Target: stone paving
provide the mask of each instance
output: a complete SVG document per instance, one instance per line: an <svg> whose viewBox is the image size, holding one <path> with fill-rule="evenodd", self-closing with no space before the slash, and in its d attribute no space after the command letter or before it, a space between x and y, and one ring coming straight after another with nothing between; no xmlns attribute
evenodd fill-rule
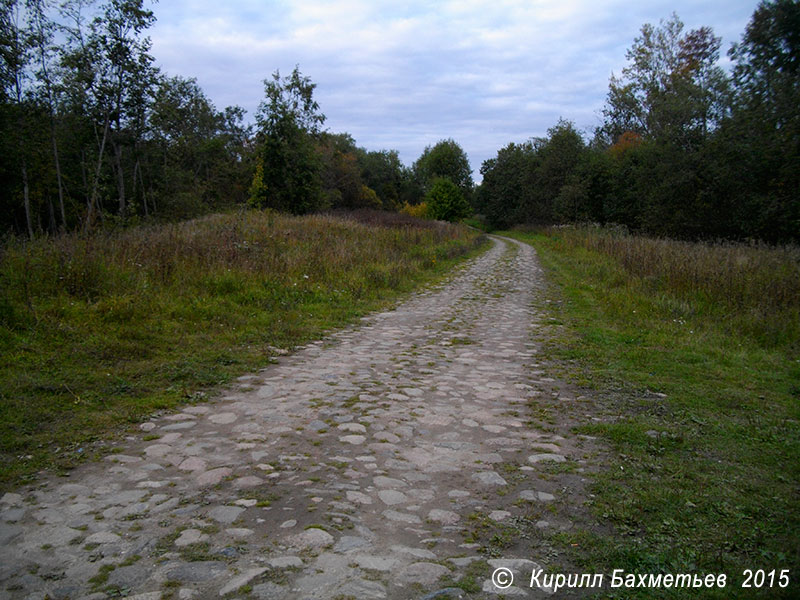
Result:
<svg viewBox="0 0 800 600"><path fill-rule="evenodd" d="M502 592L488 578L492 568L507 566L523 580L543 556L489 556L489 565L470 594L452 587L481 556L479 543L469 535L479 515L494 522L514 522L535 508L565 499L539 472L555 461L580 461L579 442L526 426L525 405L549 379L537 364L535 334L539 316L533 304L542 275L531 247L495 237L493 247L443 285L416 294L392 311L366 317L359 326L335 333L224 389L219 400L185 407L181 412L153 417L103 462L80 466L67 478L52 478L0 497L0 598L99 599L123 596L137 600L221 598L296 599L361 599L547 597L549 591L515 585ZM554 527L548 520L538 520L535 528Z"/></svg>

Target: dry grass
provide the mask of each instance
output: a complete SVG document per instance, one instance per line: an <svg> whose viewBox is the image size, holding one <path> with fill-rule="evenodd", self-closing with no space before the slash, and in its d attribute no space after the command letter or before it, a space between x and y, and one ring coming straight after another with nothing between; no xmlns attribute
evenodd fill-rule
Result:
<svg viewBox="0 0 800 600"><path fill-rule="evenodd" d="M274 348L291 348L379 307L423 281L444 273L458 258L478 247L478 237L466 228L433 224L379 214L291 217L270 212L250 211L236 214L213 215L181 223L145 227L84 237L71 235L28 242L9 239L0 250L0 487L47 464L68 468L85 450L85 441L103 437L112 427L196 396L195 392L267 363Z"/></svg>
<svg viewBox="0 0 800 600"><path fill-rule="evenodd" d="M729 326L750 335L765 345L796 345L800 335L800 248L793 246L772 247L761 244L687 242L631 235L610 229L559 227L543 231L548 237L567 248L582 248L609 256L628 274L627 283L642 287L654 294L664 295L675 305L676 318L698 315L727 321Z"/></svg>

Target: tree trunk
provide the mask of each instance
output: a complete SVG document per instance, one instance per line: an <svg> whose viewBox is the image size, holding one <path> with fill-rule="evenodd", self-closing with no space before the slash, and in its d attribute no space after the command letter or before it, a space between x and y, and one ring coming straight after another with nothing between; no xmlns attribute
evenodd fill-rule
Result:
<svg viewBox="0 0 800 600"><path fill-rule="evenodd" d="M67 225L64 198L63 184L62 175L60 167L60 163L56 133L55 119L51 107L51 134L57 179L58 194L62 223L62 229L66 231Z"/></svg>
<svg viewBox="0 0 800 600"><path fill-rule="evenodd" d="M32 218L29 193L29 185L26 161L23 157L22 167L23 189L24 206L26 217L26 223L30 239L33 240L34 236L34 232L32 222Z"/></svg>
<svg viewBox="0 0 800 600"><path fill-rule="evenodd" d="M116 166L117 183L119 200L119 215L123 223L126 221L126 201L124 180L124 176L122 166L122 146L114 141L112 141Z"/></svg>
<svg viewBox="0 0 800 600"><path fill-rule="evenodd" d="M109 129L109 118L106 116L102 141L100 147L97 164L95 172L93 184L87 208L87 216L84 225L84 231L88 232L94 224L94 212L96 207L100 173L102 166L103 157Z"/></svg>
<svg viewBox="0 0 800 600"><path fill-rule="evenodd" d="M146 191L146 187L143 179L141 166L139 157L137 158L134 171L134 187L136 183L136 178L137 172L139 177L139 181L141 185L144 211L145 217L149 217L149 211L147 201Z"/></svg>

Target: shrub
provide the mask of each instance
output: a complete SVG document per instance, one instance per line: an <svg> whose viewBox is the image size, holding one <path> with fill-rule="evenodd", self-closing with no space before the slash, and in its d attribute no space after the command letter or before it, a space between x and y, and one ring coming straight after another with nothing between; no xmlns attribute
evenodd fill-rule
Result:
<svg viewBox="0 0 800 600"><path fill-rule="evenodd" d="M426 196L425 201L428 207L428 213L430 218L452 222L458 221L469 216L472 212L469 204L465 198L461 190L449 178L436 178L430 190Z"/></svg>
<svg viewBox="0 0 800 600"><path fill-rule="evenodd" d="M416 205L411 205L406 202L400 210L399 212L413 217L420 218L428 218L428 206L426 202L421 203Z"/></svg>

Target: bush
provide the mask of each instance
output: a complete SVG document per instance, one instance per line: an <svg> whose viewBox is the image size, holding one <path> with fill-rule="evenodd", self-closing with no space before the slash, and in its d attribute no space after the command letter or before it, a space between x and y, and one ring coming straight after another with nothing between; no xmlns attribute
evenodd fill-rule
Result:
<svg viewBox="0 0 800 600"><path fill-rule="evenodd" d="M425 199L428 209L428 214L430 218L453 222L458 221L471 215L471 208L459 187L447 178L436 178L432 186Z"/></svg>
<svg viewBox="0 0 800 600"><path fill-rule="evenodd" d="M428 218L428 206L426 202L414 205L410 205L407 201L400 210L399 212L413 217L420 218Z"/></svg>

